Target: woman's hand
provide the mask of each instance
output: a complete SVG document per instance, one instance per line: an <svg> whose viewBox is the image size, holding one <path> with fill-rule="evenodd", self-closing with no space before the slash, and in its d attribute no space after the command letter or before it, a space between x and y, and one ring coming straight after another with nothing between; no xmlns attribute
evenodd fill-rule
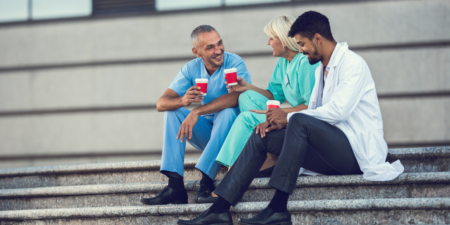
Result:
<svg viewBox="0 0 450 225"><path fill-rule="evenodd" d="M237 85L230 86L226 85L228 84L227 81L225 81L226 87L227 88L229 93L238 92L243 92L247 90L248 90L248 86L251 85L247 83L249 82L244 81L246 80L240 77L237 77Z"/></svg>
<svg viewBox="0 0 450 225"><path fill-rule="evenodd" d="M266 135L266 131L267 129L270 125L271 124L267 121L263 122L265 123L261 123L257 125L254 129L256 130L256 134L258 134L258 132L261 136L261 138L264 138Z"/></svg>
<svg viewBox="0 0 450 225"><path fill-rule="evenodd" d="M260 114L266 114L267 112L267 110L250 110L248 111Z"/></svg>

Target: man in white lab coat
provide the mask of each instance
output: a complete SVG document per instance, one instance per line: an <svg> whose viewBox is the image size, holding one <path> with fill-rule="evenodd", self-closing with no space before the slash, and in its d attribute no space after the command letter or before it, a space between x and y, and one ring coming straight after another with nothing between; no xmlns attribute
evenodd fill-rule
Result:
<svg viewBox="0 0 450 225"><path fill-rule="evenodd" d="M307 56L310 64L322 63L316 70L316 82L310 100L310 104L307 110L287 114L279 109L271 109L266 115L271 125L267 131L266 137L262 138L254 132L236 162L214 192L220 197L210 208L194 219L188 221L180 220L178 224L232 224L229 208L237 203L248 187L266 158L267 152L280 156L268 184L277 190L268 207L251 219L241 219L241 224L292 224L290 215L287 209L288 198L294 189L300 167L327 175L346 174L362 174L365 179L375 181L386 181L394 179L403 172L403 167L399 161L389 164L386 160L388 151L386 142L383 138L383 124L374 82L365 60L350 50L345 42L337 44L332 35L328 18L317 12L310 11L299 16L290 29L289 36L294 36L302 52Z"/></svg>

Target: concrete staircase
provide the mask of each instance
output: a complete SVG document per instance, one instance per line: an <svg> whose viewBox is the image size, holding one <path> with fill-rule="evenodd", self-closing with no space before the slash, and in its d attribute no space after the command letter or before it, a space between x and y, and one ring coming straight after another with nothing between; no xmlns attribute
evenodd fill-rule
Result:
<svg viewBox="0 0 450 225"><path fill-rule="evenodd" d="M147 161L22 168L0 170L0 224L114 224L175 224L179 218L192 218L207 208L211 204L194 204L194 196L199 184L200 173L194 169L196 159L186 159L185 164L185 176L190 205L145 206L138 202L140 198L153 196L162 190L166 184L166 178L158 172L160 161ZM337 176L321 176L313 177L299 176L294 193L291 197L288 207L296 224L450 224L450 147L438 147L434 148L391 149L388 160L392 161L400 159L406 172L391 182L368 182L359 175ZM269 178L255 179L239 204L232 208L235 225L238 218L252 216L264 208L273 196L274 190L267 185ZM227 169L222 168L217 178L217 185L225 174Z"/></svg>

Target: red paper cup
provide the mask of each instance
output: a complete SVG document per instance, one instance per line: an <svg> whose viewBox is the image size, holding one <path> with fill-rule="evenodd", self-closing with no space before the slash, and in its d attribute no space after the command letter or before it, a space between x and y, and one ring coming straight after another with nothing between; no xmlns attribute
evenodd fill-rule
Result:
<svg viewBox="0 0 450 225"><path fill-rule="evenodd" d="M196 84L196 86L200 87L201 89L197 91L203 92L204 94L200 96L205 96L207 95L207 91L208 79L204 78L199 78L195 80Z"/></svg>
<svg viewBox="0 0 450 225"><path fill-rule="evenodd" d="M238 84L237 81L237 70L236 68L232 68L230 69L226 69L224 70L227 81L228 86L233 86Z"/></svg>
<svg viewBox="0 0 450 225"><path fill-rule="evenodd" d="M267 104L267 109L274 108L280 108L280 102L276 100L269 100L265 103Z"/></svg>

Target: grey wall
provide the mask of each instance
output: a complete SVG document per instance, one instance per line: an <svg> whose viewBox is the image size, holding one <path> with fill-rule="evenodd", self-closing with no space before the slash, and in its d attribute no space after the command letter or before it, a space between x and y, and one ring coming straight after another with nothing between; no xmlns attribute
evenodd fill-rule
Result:
<svg viewBox="0 0 450 225"><path fill-rule="evenodd" d="M205 10L145 16L48 22L0 26L0 167L6 167L128 160L143 160L160 157L162 145L162 125L163 113L159 113L152 107L180 69L192 57L189 34L199 24L209 24L217 28L225 43L225 49L242 55L252 76L253 83L261 87L266 87L277 59L272 57L263 28L274 17L285 14L297 16L308 10L315 10L327 15L330 20L335 38L339 41L344 41L367 61L377 86L385 127L385 138L390 146L413 146L450 144L450 70L450 0L435 0L421 1L410 0L406 1L372 1L322 4L296 4L274 7L239 8L216 10Z"/></svg>

